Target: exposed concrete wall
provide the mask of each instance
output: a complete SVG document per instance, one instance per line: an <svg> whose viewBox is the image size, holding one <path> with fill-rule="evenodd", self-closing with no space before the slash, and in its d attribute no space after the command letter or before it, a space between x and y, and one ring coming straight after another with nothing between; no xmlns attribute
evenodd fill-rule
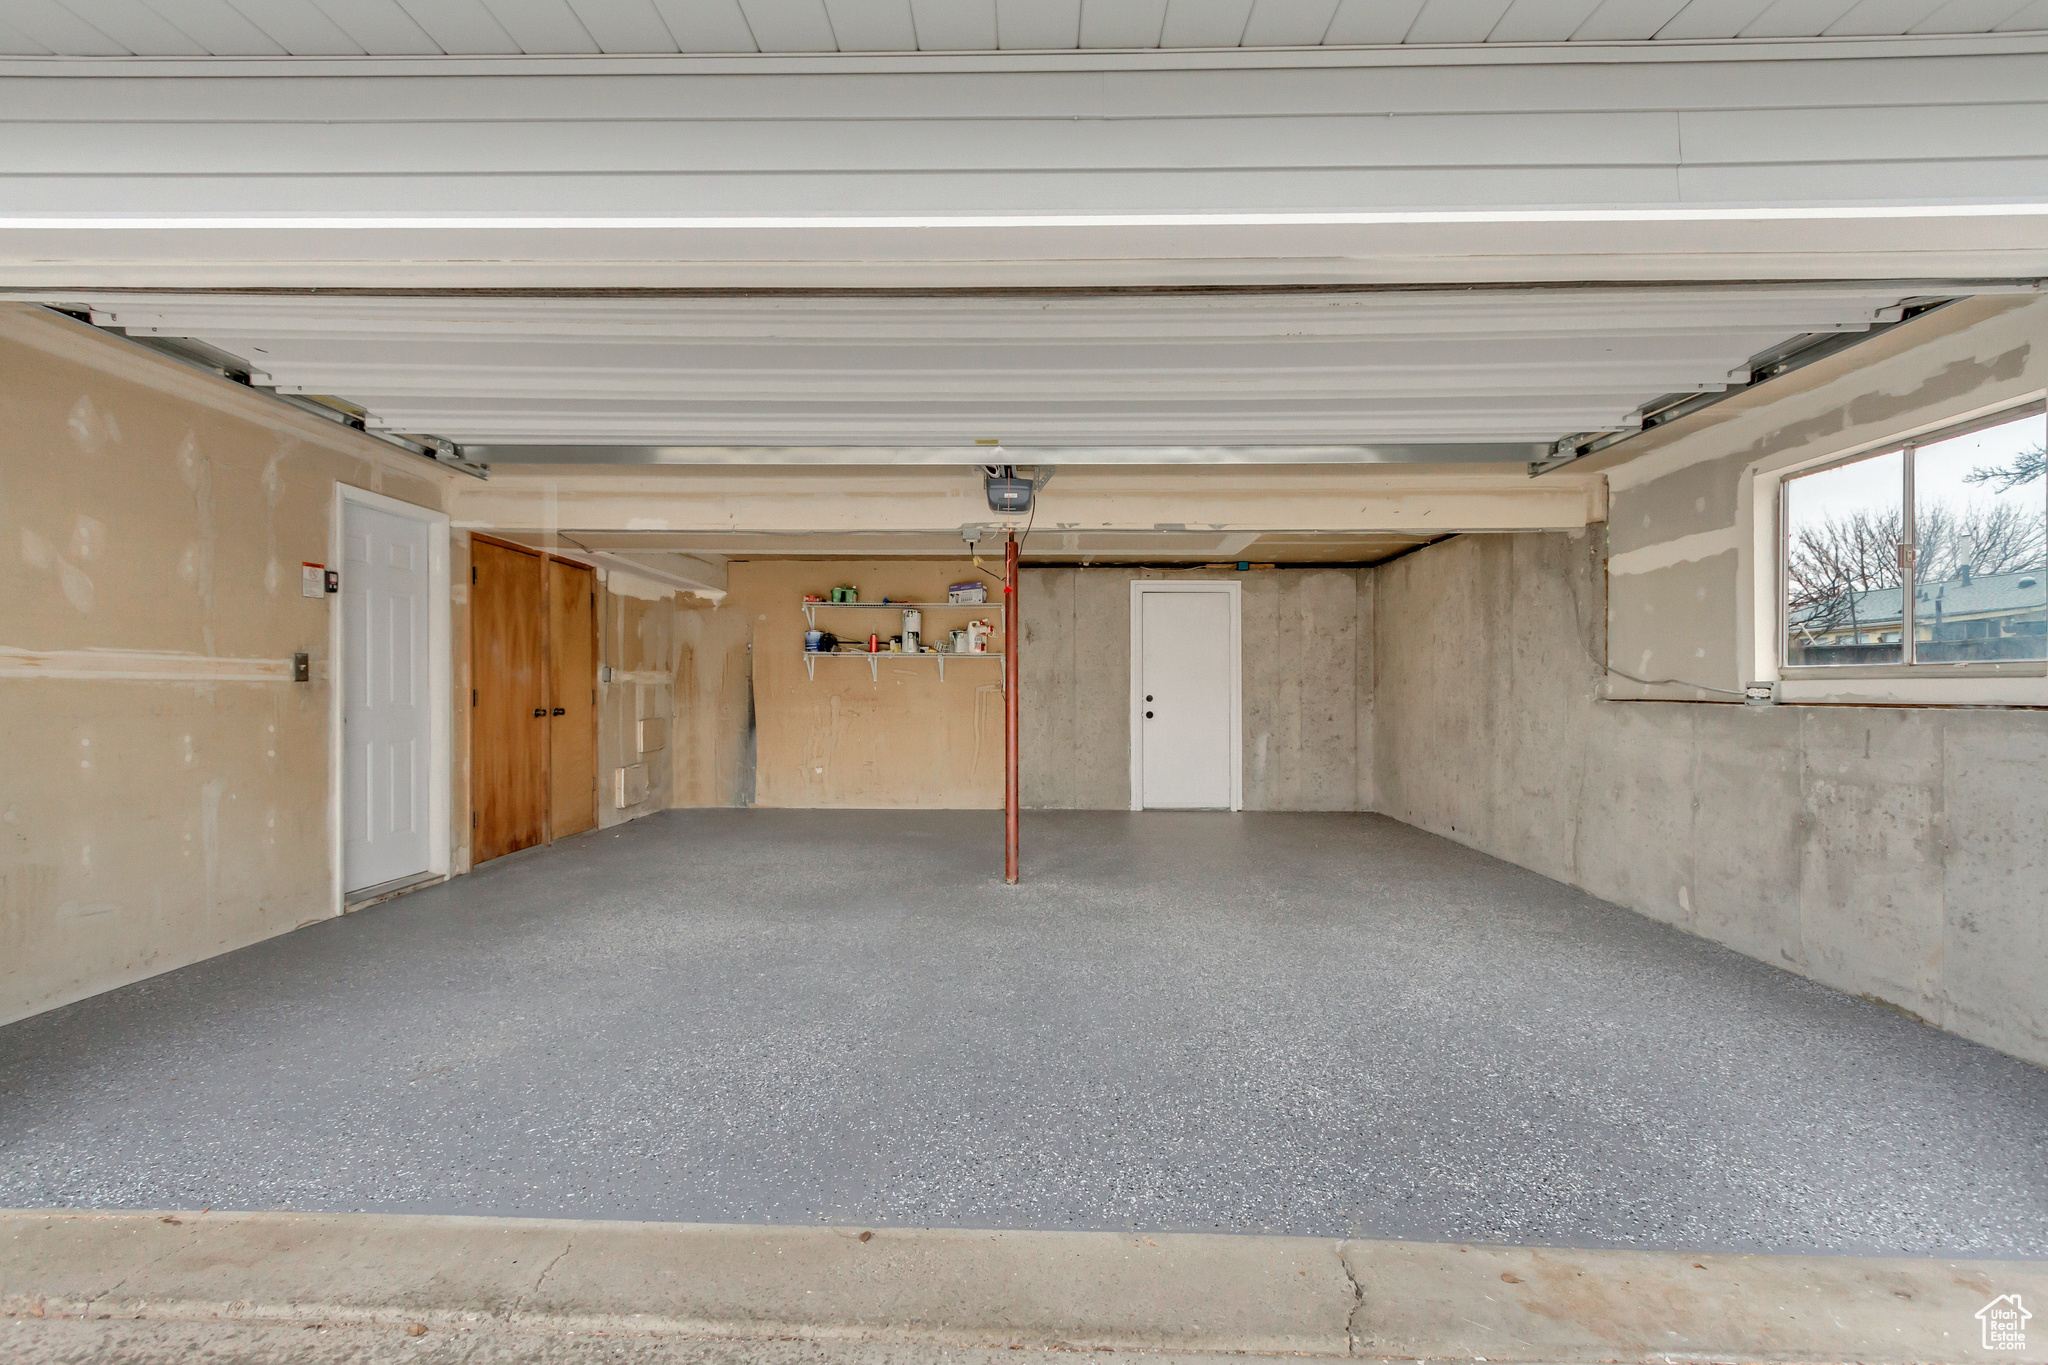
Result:
<svg viewBox="0 0 2048 1365"><path fill-rule="evenodd" d="M1456 538L1380 569L1375 696L1380 715L1375 763L1382 810L1830 985L1896 1006L2013 1054L2048 1063L2048 917L2043 917L2048 711L1820 706L1741 707L1727 695L1749 680L1776 678L1775 476L1786 469L1879 445L2036 396L2048 381L2048 300L1986 297L1961 303L1617 449L1604 460L1611 481L1609 537L1544 534ZM2043 679L1781 683L1807 700L2048 701ZM1595 658L1645 678L1685 680L1651 687L1608 674Z"/></svg>
<svg viewBox="0 0 2048 1365"><path fill-rule="evenodd" d="M1604 547L1597 533L1457 537L1380 568L1374 652L1379 810L1852 994L1888 1003L2009 1053L2048 1065L2048 800L2048 711L1599 701Z"/></svg>
<svg viewBox="0 0 2048 1365"><path fill-rule="evenodd" d="M0 913L0 1022L30 1014L290 930L336 911L328 826L330 729L329 624L338 599L300 596L300 562L330 563L330 521L337 482L438 508L451 475L364 437L50 314L0 305L0 647ZM181 678L82 680L57 672L27 677L32 660L70 650ZM456 778L451 812L453 868L468 867L467 784ZM302 650L315 660L312 683L289 682L289 658ZM466 648L456 645L454 685L467 689ZM466 593L453 607L458 642L465 627ZM466 543L453 550L461 578Z"/></svg>
<svg viewBox="0 0 2048 1365"><path fill-rule="evenodd" d="M1107 567L1026 568L1021 580L1023 639L1020 730L1022 803L1033 808L1128 809L1129 805L1130 583L1138 578L1235 580L1242 583L1243 787L1247 810L1368 810L1372 803L1373 696L1369 683L1374 588L1371 570L1332 568L1174 572Z"/></svg>
<svg viewBox="0 0 2048 1365"><path fill-rule="evenodd" d="M864 599L932 592L973 573L965 561L736 561L723 607L678 602L673 805L739 805L747 799L747 731L750 715L758 725L760 776L754 800L761 805L1000 805L1000 693L993 663L953 666L942 685L931 662L883 661L879 684L857 662L820 662L815 683L802 672L800 596L847 580L860 585ZM1240 579L1244 583L1245 793L1249 809L1367 809L1371 803L1372 694L1369 685L1373 581L1370 572L1346 568L1197 573L1117 568L1027 568L1023 573L1022 779L1024 804L1041 808L1128 808L1129 583L1136 577ZM834 623L866 631L870 618L849 616Z"/></svg>

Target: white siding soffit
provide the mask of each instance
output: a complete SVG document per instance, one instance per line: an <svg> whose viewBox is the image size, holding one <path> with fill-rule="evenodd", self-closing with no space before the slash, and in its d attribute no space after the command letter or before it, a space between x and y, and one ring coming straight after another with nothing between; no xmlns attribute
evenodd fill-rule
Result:
<svg viewBox="0 0 2048 1365"><path fill-rule="evenodd" d="M2048 272L2048 34L1489 46L1128 54L995 53L984 57L535 58L277 59L0 58L0 279L20 287L704 287L1487 280L2030 277Z"/></svg>
<svg viewBox="0 0 2048 1365"><path fill-rule="evenodd" d="M28 55L270 56L707 53L1261 48L1331 45L1634 41L1984 33L2048 27L2048 7L2037 0L1821 0L1666 0L1645 4L1600 4L1595 0L1498 0L1477 4L1446 0L950 0L472 0L466 6L415 0L315 7L298 0L237 0L233 6L192 4L187 0L36 0L13 8L0 23L0 52Z"/></svg>

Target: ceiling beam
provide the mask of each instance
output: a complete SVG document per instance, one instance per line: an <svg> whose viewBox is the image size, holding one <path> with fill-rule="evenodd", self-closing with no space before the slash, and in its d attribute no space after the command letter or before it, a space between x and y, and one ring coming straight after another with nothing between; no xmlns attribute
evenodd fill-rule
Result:
<svg viewBox="0 0 2048 1365"><path fill-rule="evenodd" d="M1343 465L1236 466L1082 466L1060 469L1038 495L1034 525L1038 533L1305 533L1390 531L1419 536L1470 531L1575 530L1606 519L1605 478L1563 472L1532 482L1522 468ZM1000 517L989 510L978 471L961 467L857 468L650 466L602 470L499 467L491 480L452 490L448 509L458 527L494 532L538 532L580 536L583 532L922 535L956 535L961 526L1022 526L1027 519Z"/></svg>

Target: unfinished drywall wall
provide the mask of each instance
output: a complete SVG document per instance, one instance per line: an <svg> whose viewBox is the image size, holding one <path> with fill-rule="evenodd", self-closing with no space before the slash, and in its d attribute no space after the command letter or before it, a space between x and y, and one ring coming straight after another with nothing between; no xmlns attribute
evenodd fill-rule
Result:
<svg viewBox="0 0 2048 1365"><path fill-rule="evenodd" d="M751 711L751 615L741 606L679 596L675 621L677 652L674 694L675 715L670 744L671 776L670 803L675 806L738 806L752 803L753 791L750 745Z"/></svg>
<svg viewBox="0 0 2048 1365"><path fill-rule="evenodd" d="M671 806L676 768L672 752L676 715L677 680L684 652L677 595L673 590L616 570L600 573L598 717L598 827L604 829Z"/></svg>
<svg viewBox="0 0 2048 1365"><path fill-rule="evenodd" d="M847 583L858 588L862 601L945 601L948 584L979 578L989 585L988 607L924 613L926 638L979 617L995 624L992 652L1002 648L1001 588L964 560L739 560L729 565L728 596L722 610L744 612L750 624L752 695L756 745L755 804L773 807L891 807L990 808L1002 805L1004 770L1002 663L992 656L948 661L943 681L935 658L881 657L872 671L866 659L831 657L815 660L815 679L805 670L803 596ZM895 611L823 611L818 625L848 639L899 634L902 622Z"/></svg>
<svg viewBox="0 0 2048 1365"><path fill-rule="evenodd" d="M1599 533L1457 537L1377 569L1375 768L1380 810L1830 986L1897 1007L2016 1056L2048 1065L2048 800L2048 712L2025 709L1786 706L1601 700L1604 548Z"/></svg>
<svg viewBox="0 0 2048 1365"><path fill-rule="evenodd" d="M300 563L327 563L336 482L437 508L451 475L367 438L41 310L0 305L0 599L7 603L0 643L0 1021L14 1019L271 936L337 911L329 829L330 720L329 623L338 599L300 596ZM455 868L467 867L467 809L458 784L450 828ZM293 653L313 656L313 682L290 681Z"/></svg>
<svg viewBox="0 0 2048 1365"><path fill-rule="evenodd" d="M2039 396L2048 385L2048 298L1996 296L1964 300L1808 368L1615 448L1604 460L1610 482L1611 662L1636 678L1679 681L1644 685L1616 675L1607 681L1613 695L1708 699L1737 691L1749 681L1775 679L1777 620L1774 497L1756 478L1807 460L1832 458ZM2048 682L2008 681L1998 699L2048 703ZM1854 685L1806 684L1807 699L1859 699Z"/></svg>
<svg viewBox="0 0 2048 1365"><path fill-rule="evenodd" d="M1025 807L1126 810L1130 803L1130 583L1140 578L1232 580L1241 584L1243 802L1250 810L1356 810L1372 806L1373 712L1370 661L1374 588L1371 570L1351 568L1272 568L1245 572L1103 567L1026 568L1022 573L1021 748L1020 796Z"/></svg>

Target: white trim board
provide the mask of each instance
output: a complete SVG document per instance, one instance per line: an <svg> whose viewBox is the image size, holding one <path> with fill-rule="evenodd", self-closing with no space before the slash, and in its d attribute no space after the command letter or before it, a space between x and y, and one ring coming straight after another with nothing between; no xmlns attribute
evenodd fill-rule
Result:
<svg viewBox="0 0 2048 1365"><path fill-rule="evenodd" d="M199 655L180 651L97 649L38 651L0 645L0 678L31 678L72 681L140 681L165 682L294 683L294 661L290 658L237 658Z"/></svg>
<svg viewBox="0 0 2048 1365"><path fill-rule="evenodd" d="M1130 637L1131 643L1129 733L1131 810L1144 810L1143 753L1143 631L1142 596L1147 593L1226 593L1230 601L1230 639L1228 649L1231 670L1230 723L1232 753L1230 811L1243 810L1242 608L1241 583L1229 580L1174 581L1135 579L1130 583Z"/></svg>
<svg viewBox="0 0 2048 1365"><path fill-rule="evenodd" d="M343 516L345 505L352 502L429 524L429 686L436 700L430 708L430 839L428 876L449 876L451 869L451 834L453 747L452 635L450 518L444 513L338 482L330 516L329 566L339 568L344 562ZM331 869L330 888L334 915L344 914L348 906L343 863L343 689L346 677L343 658L344 634L340 601L329 601L329 726L328 837Z"/></svg>

